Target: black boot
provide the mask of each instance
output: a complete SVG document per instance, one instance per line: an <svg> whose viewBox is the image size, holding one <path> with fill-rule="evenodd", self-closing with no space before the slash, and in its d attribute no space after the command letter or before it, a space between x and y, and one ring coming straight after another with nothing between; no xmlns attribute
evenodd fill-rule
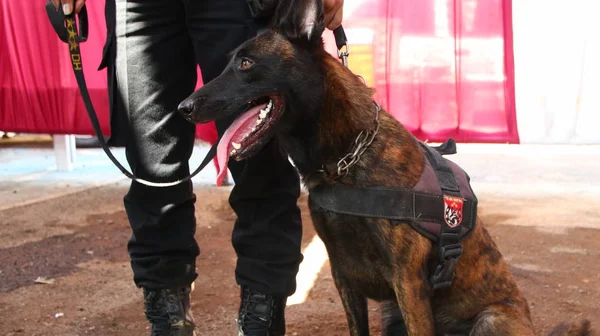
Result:
<svg viewBox="0 0 600 336"><path fill-rule="evenodd" d="M284 336L286 331L285 322L285 316L284 312L287 300L287 297L275 297L255 291L243 285L241 291L241 302L239 310L238 323L238 336Z"/></svg>
<svg viewBox="0 0 600 336"><path fill-rule="evenodd" d="M195 326L190 307L190 287L171 289L150 290L144 289L144 299L146 319L152 323L151 336L195 336L194 328Z"/></svg>

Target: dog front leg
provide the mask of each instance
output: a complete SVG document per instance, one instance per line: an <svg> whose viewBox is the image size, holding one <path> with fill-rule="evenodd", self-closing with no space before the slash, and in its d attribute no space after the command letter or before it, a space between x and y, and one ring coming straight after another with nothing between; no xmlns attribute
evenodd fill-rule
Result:
<svg viewBox="0 0 600 336"><path fill-rule="evenodd" d="M333 276L336 287L341 298L346 315L351 336L369 336L369 327L368 316L367 301L366 297L362 294L351 288L344 277L339 275L337 272L333 271Z"/></svg>
<svg viewBox="0 0 600 336"><path fill-rule="evenodd" d="M430 302L428 297L421 297L419 294L423 285L422 281L398 281L394 284L394 288L397 298L399 307L403 317L408 335L423 336L432 336L435 334L433 314L431 307ZM403 277L398 278L402 279Z"/></svg>
<svg viewBox="0 0 600 336"><path fill-rule="evenodd" d="M381 315L381 320L382 336L408 336L405 324L398 304L396 300L386 300L380 303Z"/></svg>

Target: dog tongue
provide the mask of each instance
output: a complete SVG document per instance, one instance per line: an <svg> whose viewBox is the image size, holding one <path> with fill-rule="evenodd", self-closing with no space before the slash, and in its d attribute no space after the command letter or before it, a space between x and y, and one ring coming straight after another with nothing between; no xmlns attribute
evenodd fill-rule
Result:
<svg viewBox="0 0 600 336"><path fill-rule="evenodd" d="M217 147L217 153L216 160L217 158L218 171L216 185L220 186L224 180L227 170L227 166L229 159L231 150L233 149L232 142L241 143L244 137L252 131L252 128L256 126L256 121L258 118L260 111L266 107L266 103L252 108L237 118L224 133Z"/></svg>

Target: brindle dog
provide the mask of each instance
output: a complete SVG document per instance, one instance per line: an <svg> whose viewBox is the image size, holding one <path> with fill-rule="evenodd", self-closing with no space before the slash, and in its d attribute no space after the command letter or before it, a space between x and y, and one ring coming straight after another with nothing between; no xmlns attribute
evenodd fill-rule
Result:
<svg viewBox="0 0 600 336"><path fill-rule="evenodd" d="M284 154L290 156L308 189L321 185L338 183L360 187L381 186L412 189L421 176L426 160L417 139L397 120L382 109L379 113L380 130L356 163L342 176L337 176L337 163L352 147L358 133L375 128L376 105L373 100L373 91L324 49L321 36L324 31L324 18L321 0L281 0L269 28L233 51L229 65L220 76L202 87L180 104L179 110L190 122L203 123L227 117L237 119L223 136L218 151L219 166L224 168L229 157L239 160L249 159L269 141L277 141ZM473 233L463 242L463 254L457 265L451 288L433 293L428 281L436 251L431 241L407 225L395 225L389 220L342 215L319 208L309 197L309 206L316 231L326 246L334 279L345 309L351 336L369 335L367 298L382 301L395 302L409 335L535 335L527 302L514 280L504 259L485 227L478 221ZM589 323L580 328L572 327L573 335L589 335ZM554 332L567 335L568 326L560 326Z"/></svg>

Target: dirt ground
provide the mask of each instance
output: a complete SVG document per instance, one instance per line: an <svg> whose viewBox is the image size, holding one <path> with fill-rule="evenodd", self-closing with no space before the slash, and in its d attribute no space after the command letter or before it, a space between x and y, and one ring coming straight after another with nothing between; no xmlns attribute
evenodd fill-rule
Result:
<svg viewBox="0 0 600 336"><path fill-rule="evenodd" d="M126 248L130 231L121 201L128 184L98 150L78 150L78 166L73 172L56 172L51 169L54 159L50 148L28 149L25 144L0 150L0 336L148 335L148 325L144 318L141 292L133 284ZM453 159L469 172L480 201L480 214L484 224L497 242L516 279L529 301L534 321L540 336L561 321L578 321L587 317L599 331L600 318L600 147L470 146L462 145ZM235 254L230 242L234 215L227 202L230 187L213 188L214 172L209 171L196 182L198 228L196 237L202 248L197 263L199 277L195 284L192 305L197 322L197 334L203 336L230 336L235 334L235 321L239 300L239 290L234 280ZM348 335L344 312L326 260L305 301L288 307L286 311L288 335ZM307 247L315 235L308 213L305 193L300 200L304 222L303 246ZM371 336L380 332L378 306L371 302ZM203 154L199 151L195 160L199 161Z"/></svg>
<svg viewBox="0 0 600 336"><path fill-rule="evenodd" d="M148 335L148 326L143 318L141 294L133 285L125 247L130 232L125 215L119 208L121 197L126 190L123 184L116 183L47 201L3 211L0 222L0 287L0 335ZM530 302L535 324L542 333L563 320L595 319L600 316L600 247L600 230L589 228L565 229L541 229L536 226L519 225L519 212L534 207L525 199L512 199L513 204L481 201L481 213L484 223L497 241L517 280ZM235 255L229 241L234 215L227 204L228 188L199 188L197 192L199 201L197 210L198 224L197 238L201 245L202 253L198 260L199 277L193 295L193 310L198 323L198 335L233 335L238 302L238 288L234 280ZM287 307L288 335L347 335L345 317L330 274L329 265L325 264L318 276L318 280L304 303ZM304 236L305 246L315 234L306 208L306 194L300 199L305 223ZM379 316L376 304L371 304L371 335L379 335ZM38 276L51 280L51 284L34 284ZM589 209L590 218L600 216L598 207ZM565 208L577 200L558 200Z"/></svg>

